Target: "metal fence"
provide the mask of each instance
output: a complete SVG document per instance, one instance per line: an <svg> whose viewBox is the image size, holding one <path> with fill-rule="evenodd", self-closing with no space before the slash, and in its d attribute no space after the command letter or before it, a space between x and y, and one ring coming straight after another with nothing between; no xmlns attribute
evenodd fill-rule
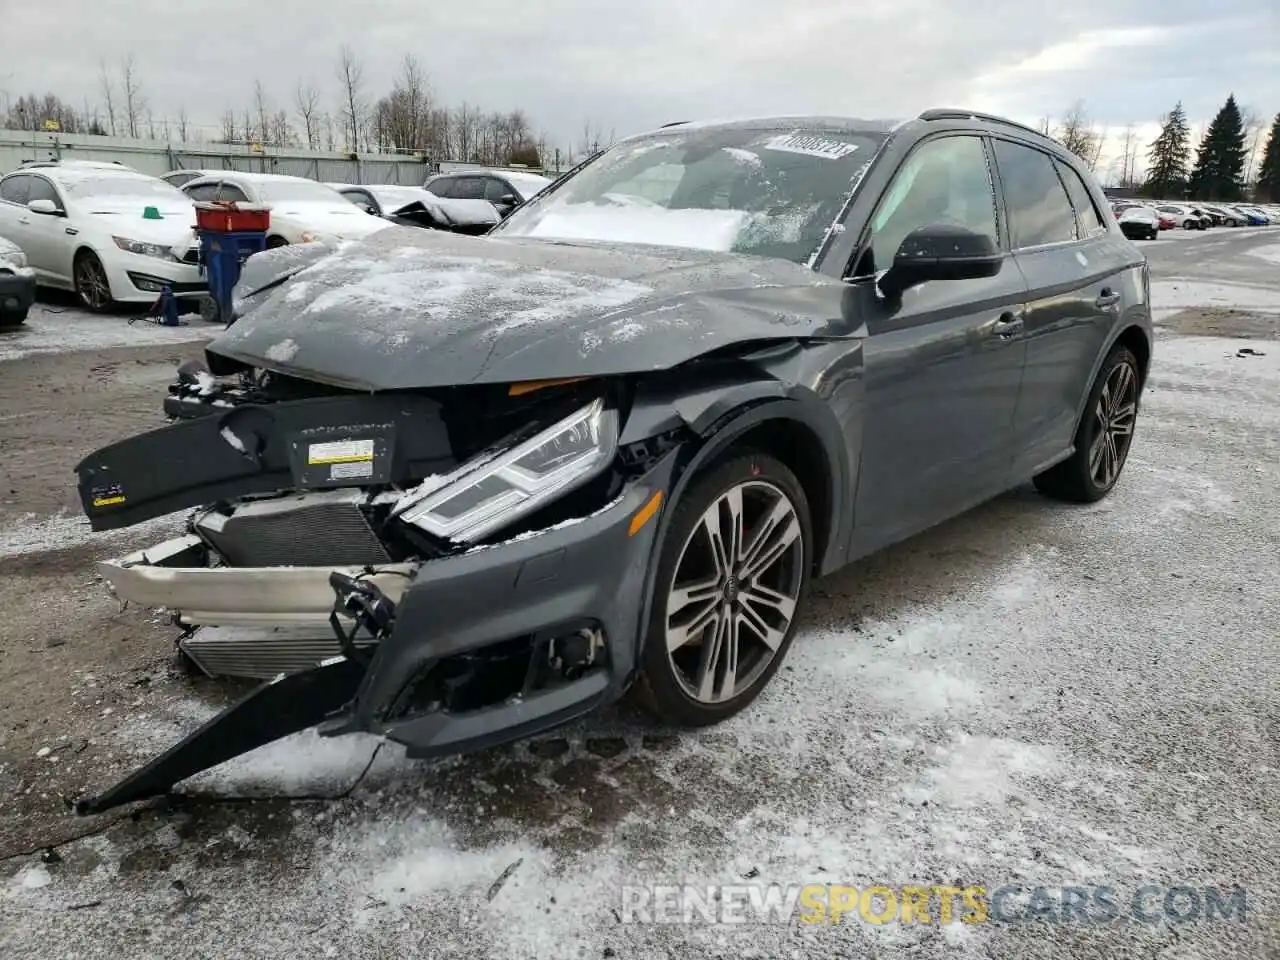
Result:
<svg viewBox="0 0 1280 960"><path fill-rule="evenodd" d="M0 129L0 173L7 173L27 161L72 158L121 163L154 176L176 169L201 169L286 174L311 178L322 182L419 185L432 173L469 166L455 161L432 162L416 154L349 154L237 144L176 144L87 135L71 135Z"/></svg>

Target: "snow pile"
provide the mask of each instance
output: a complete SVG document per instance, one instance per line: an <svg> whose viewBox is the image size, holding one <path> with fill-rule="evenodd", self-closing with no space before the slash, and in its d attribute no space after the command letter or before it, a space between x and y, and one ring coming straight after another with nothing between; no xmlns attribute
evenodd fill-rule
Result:
<svg viewBox="0 0 1280 960"><path fill-rule="evenodd" d="M32 554L73 548L87 544L107 546L144 536L154 538L179 535L185 512L166 515L123 529L98 532L92 531L87 517L65 511L43 518L35 514L24 514L0 527L0 557Z"/></svg>
<svg viewBox="0 0 1280 960"><path fill-rule="evenodd" d="M182 316L183 326L169 327L138 319L131 323L128 318L115 316L99 316L74 308L52 308L37 304L31 310L26 322L16 327L0 330L0 362L18 360L27 356L78 351L93 351L121 347L138 347L175 344L211 338L221 331L221 327L211 326L200 321L196 314Z"/></svg>

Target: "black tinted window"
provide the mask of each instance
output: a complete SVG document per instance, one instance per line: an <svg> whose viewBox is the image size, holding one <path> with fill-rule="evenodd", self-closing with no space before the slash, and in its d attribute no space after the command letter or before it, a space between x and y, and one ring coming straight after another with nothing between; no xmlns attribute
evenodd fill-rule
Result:
<svg viewBox="0 0 1280 960"><path fill-rule="evenodd" d="M437 196L448 198L452 196L452 191L454 183L452 178L437 178L426 185L427 191Z"/></svg>
<svg viewBox="0 0 1280 960"><path fill-rule="evenodd" d="M1085 183L1077 171L1060 161L1056 161L1058 172L1067 189L1076 211L1081 236L1086 237L1105 232L1106 228L1099 212ZM1137 204L1129 204L1130 207L1141 206Z"/></svg>
<svg viewBox="0 0 1280 960"><path fill-rule="evenodd" d="M449 196L460 199L485 199L485 178L477 177L459 177L455 182L454 187Z"/></svg>
<svg viewBox="0 0 1280 960"><path fill-rule="evenodd" d="M1076 237L1074 213L1069 198L1055 170L1053 159L1046 153L1006 141L995 140L995 154L1005 194L1014 246L1019 248L1072 240Z"/></svg>
<svg viewBox="0 0 1280 960"><path fill-rule="evenodd" d="M28 202L29 186L32 178L25 174L15 174L0 181L0 199L24 205Z"/></svg>
<svg viewBox="0 0 1280 960"><path fill-rule="evenodd" d="M515 196L515 190L504 182L495 178L490 178L486 181L485 190L485 199L494 202L501 201L504 196Z"/></svg>
<svg viewBox="0 0 1280 960"><path fill-rule="evenodd" d="M30 185L28 203L38 199L45 199L53 202L58 209L62 209L63 205L53 185L48 181L40 177L29 177Z"/></svg>
<svg viewBox="0 0 1280 960"><path fill-rule="evenodd" d="M218 184L214 183L201 184L189 187L184 192L194 201L213 201L216 195Z"/></svg>
<svg viewBox="0 0 1280 960"><path fill-rule="evenodd" d="M915 150L895 177L872 223L872 271L887 269L892 263L899 246L908 234L919 228L941 224L955 224L988 236L998 245L999 240L993 190L987 158L981 139L970 135L931 140Z"/></svg>

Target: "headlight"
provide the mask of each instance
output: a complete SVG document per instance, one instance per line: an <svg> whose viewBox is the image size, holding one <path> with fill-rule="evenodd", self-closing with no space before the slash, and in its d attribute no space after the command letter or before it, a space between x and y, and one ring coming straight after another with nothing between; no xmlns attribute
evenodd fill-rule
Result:
<svg viewBox="0 0 1280 960"><path fill-rule="evenodd" d="M124 251L136 254L164 259L177 259L173 256L172 248L168 246L140 241L116 236L111 237L117 247Z"/></svg>
<svg viewBox="0 0 1280 960"><path fill-rule="evenodd" d="M0 250L0 265L11 267L16 270L25 267L28 262L26 254L22 250L14 248L15 249L8 249Z"/></svg>
<svg viewBox="0 0 1280 960"><path fill-rule="evenodd" d="M617 450L617 414L600 399L510 450L473 459L440 482L427 484L396 507L392 513L432 534L452 541L471 542L508 524L587 481L608 466Z"/></svg>
<svg viewBox="0 0 1280 960"><path fill-rule="evenodd" d="M317 242L321 239L319 235L311 231L303 231L299 236L299 243L306 243Z"/></svg>

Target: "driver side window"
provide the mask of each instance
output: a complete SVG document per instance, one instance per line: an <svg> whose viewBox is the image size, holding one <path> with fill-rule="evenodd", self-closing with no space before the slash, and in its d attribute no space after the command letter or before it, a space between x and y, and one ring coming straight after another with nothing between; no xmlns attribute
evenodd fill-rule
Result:
<svg viewBox="0 0 1280 960"><path fill-rule="evenodd" d="M962 226L974 232L987 235L998 245L999 235L992 177L984 145L979 136L951 136L926 142L913 153L895 177L873 219L869 253L871 262L864 256L856 271L858 275L870 275L889 268L902 241L914 230L941 223Z"/></svg>

